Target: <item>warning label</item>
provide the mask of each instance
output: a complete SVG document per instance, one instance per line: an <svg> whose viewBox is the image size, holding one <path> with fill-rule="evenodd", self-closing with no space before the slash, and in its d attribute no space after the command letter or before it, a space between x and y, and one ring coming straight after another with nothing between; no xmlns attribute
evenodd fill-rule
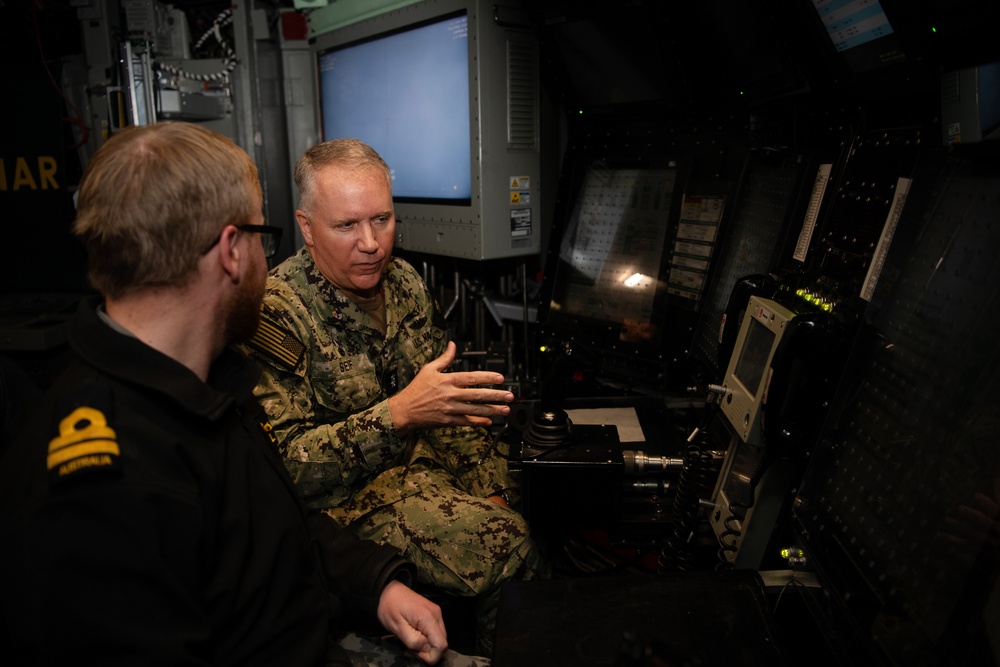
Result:
<svg viewBox="0 0 1000 667"><path fill-rule="evenodd" d="M532 230L531 209L512 209L510 214L511 228L511 237L524 237L532 235Z"/></svg>

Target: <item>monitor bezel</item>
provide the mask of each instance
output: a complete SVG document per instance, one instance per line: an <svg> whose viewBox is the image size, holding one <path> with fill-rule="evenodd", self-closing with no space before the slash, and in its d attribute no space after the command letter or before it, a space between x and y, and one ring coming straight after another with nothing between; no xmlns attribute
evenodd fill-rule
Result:
<svg viewBox="0 0 1000 667"><path fill-rule="evenodd" d="M538 40L528 26L495 22L494 14L498 5L487 0L425 0L375 13L317 34L311 41L309 54L313 69L313 128L320 133L318 52L465 11L467 16L469 72L469 133L472 196L468 204L442 200L426 202L394 197L396 220L396 249L473 260L490 260L538 254L543 243L543 197L540 126L541 122L540 63Z"/></svg>
<svg viewBox="0 0 1000 667"><path fill-rule="evenodd" d="M754 295L750 297L722 383L726 393L720 403L721 410L737 435L745 443L755 445L763 444L763 435L761 431L761 408L765 402L771 378L775 352L795 315L791 310L774 300ZM736 376L751 330L755 326L762 326L773 335L763 371L756 387L748 387Z"/></svg>

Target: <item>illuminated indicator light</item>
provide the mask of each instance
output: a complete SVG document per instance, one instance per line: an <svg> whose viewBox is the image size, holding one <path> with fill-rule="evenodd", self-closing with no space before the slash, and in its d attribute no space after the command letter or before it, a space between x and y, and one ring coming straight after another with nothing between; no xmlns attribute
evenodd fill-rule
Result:
<svg viewBox="0 0 1000 667"><path fill-rule="evenodd" d="M642 273L634 273L623 281L624 286L629 287L634 287L638 286L645 277Z"/></svg>
<svg viewBox="0 0 1000 667"><path fill-rule="evenodd" d="M540 353L541 352L546 352L547 350L547 346L543 345L539 348Z"/></svg>
<svg viewBox="0 0 1000 667"><path fill-rule="evenodd" d="M806 293L804 289L801 288L796 291L796 295L797 295L801 297L805 295Z"/></svg>
<svg viewBox="0 0 1000 667"><path fill-rule="evenodd" d="M824 311L828 312L832 311L833 307L834 306L830 303L823 303L821 307Z"/></svg>

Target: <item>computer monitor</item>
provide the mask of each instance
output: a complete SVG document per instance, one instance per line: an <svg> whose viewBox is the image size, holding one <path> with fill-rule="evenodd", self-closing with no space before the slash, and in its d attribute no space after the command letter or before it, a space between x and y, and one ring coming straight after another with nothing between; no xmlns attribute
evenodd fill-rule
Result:
<svg viewBox="0 0 1000 667"><path fill-rule="evenodd" d="M941 114L943 143L947 145L975 142L1000 135L1000 61L943 73L941 89Z"/></svg>
<svg viewBox="0 0 1000 667"><path fill-rule="evenodd" d="M905 55L899 44L892 25L879 0L850 0L846 2L834 0L813 0L814 6L835 49L848 63L855 72L865 71L905 60Z"/></svg>
<svg viewBox="0 0 1000 667"><path fill-rule="evenodd" d="M664 158L642 164L592 159L580 167L564 228L553 237L546 266L540 315L546 337L557 340L573 339L577 346L589 351L602 383L654 388L663 382L664 350L675 334L672 328L681 323L669 303L676 286L670 282L671 263L678 247L677 230L688 166L678 159Z"/></svg>
<svg viewBox="0 0 1000 667"><path fill-rule="evenodd" d="M721 402L721 410L743 442L755 445L761 445L764 439L761 430L761 407L764 402L771 377L771 365L776 351L795 314L777 301L751 295L723 382L726 392Z"/></svg>
<svg viewBox="0 0 1000 667"><path fill-rule="evenodd" d="M539 127L538 47L531 33L495 20L498 8L484 0L425 0L317 36L313 46L317 71L321 138L359 138L375 148L391 167L397 220L397 248L470 259L493 259L539 253L540 248L541 202Z"/></svg>

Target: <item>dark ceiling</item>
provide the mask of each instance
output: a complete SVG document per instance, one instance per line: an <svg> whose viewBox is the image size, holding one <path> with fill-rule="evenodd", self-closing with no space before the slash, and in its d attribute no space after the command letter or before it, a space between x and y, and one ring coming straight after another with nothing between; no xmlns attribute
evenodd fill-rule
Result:
<svg viewBox="0 0 1000 667"><path fill-rule="evenodd" d="M835 51L811 0L700 0L692 3L667 0L627 0L613 4L591 0L522 0L521 7L541 38L550 76L565 77L563 89L576 95L581 106L668 99L690 106L716 103L723 99L772 100L808 90L828 90L841 94L859 84L871 92L880 90L889 96L895 87L912 86L918 78L936 86L940 72L1000 60L1000 42L995 33L1000 24L1000 3L996 0L880 0L895 33L890 46L897 66L885 68L886 54L872 51L851 62Z"/></svg>
<svg viewBox="0 0 1000 667"><path fill-rule="evenodd" d="M594 0L504 0L506 5L519 7L514 20L530 26L541 39L545 84L569 106L589 107L666 100L678 105L716 104L721 100L772 100L809 90L830 89L837 93L859 76L836 54L818 19L812 0L620 0L614 3ZM940 71L1000 60L1000 41L994 33L1000 24L1000 0L881 0L908 61L904 69L888 72L874 86L890 90L895 80L910 85L915 76L935 80ZM8 62L27 63L82 52L77 3L70 0L0 0L0 47ZM229 2L214 0L176 0L169 3L185 12L193 37L204 33ZM291 0L256 3L273 11L291 7Z"/></svg>

